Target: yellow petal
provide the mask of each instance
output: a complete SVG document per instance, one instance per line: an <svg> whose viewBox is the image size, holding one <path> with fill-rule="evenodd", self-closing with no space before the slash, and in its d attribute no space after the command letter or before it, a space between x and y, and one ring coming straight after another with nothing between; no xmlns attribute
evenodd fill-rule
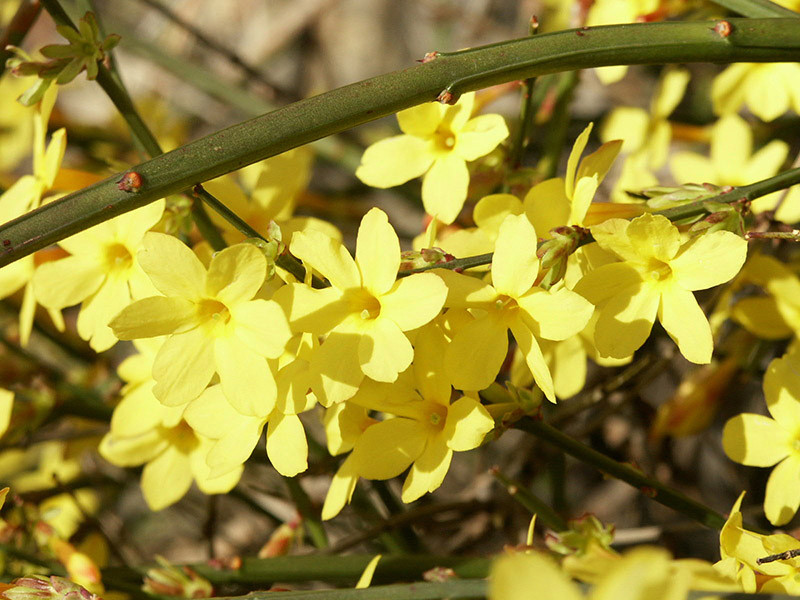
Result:
<svg viewBox="0 0 800 600"><path fill-rule="evenodd" d="M422 188L422 199L426 213L436 218L446 224L452 223L458 215L466 199L469 182L469 173L464 159L452 153L435 159L432 166L423 179Z"/></svg>
<svg viewBox="0 0 800 600"><path fill-rule="evenodd" d="M308 446L303 426L299 419L296 415L276 415L271 418L268 425L267 440L267 453L271 462L277 471L284 477L293 477L307 469Z"/></svg>
<svg viewBox="0 0 800 600"><path fill-rule="evenodd" d="M92 257L78 256L69 256L62 259L42 264L36 269L33 278L34 292L39 303L48 308L60 309L77 304L96 292L106 277L103 266L94 261Z"/></svg>
<svg viewBox="0 0 800 600"><path fill-rule="evenodd" d="M539 183L532 187L526 195L524 201L525 212L537 232L543 236L547 236L550 231L554 228L566 225L569 221L571 208L571 203L565 192L563 178L553 178Z"/></svg>
<svg viewBox="0 0 800 600"><path fill-rule="evenodd" d="M104 436L99 446L98 450L103 457L114 465L126 467L133 466L138 466L151 460L166 449L168 445L167 440L159 434L159 430L152 429L139 435L128 437L116 436L110 433Z"/></svg>
<svg viewBox="0 0 800 600"><path fill-rule="evenodd" d="M141 486L146 501L151 510L158 511L176 502L186 494L192 484L192 477L188 457L174 447L168 447L165 451L145 466L142 473Z"/></svg>
<svg viewBox="0 0 800 600"><path fill-rule="evenodd" d="M586 177L596 177L598 184L604 180L613 163L620 151L623 143L621 139L614 139L603 144L594 152L588 155L581 160L576 176L576 181Z"/></svg>
<svg viewBox="0 0 800 600"><path fill-rule="evenodd" d="M413 365L416 388L424 399L439 403L443 405L449 405L451 393L451 385L444 369L444 358L447 350L448 342L443 329L436 322L420 330L415 341L415 359Z"/></svg>
<svg viewBox="0 0 800 600"><path fill-rule="evenodd" d="M489 386L494 380L505 358L508 346L507 328L495 314L489 314L478 318L466 324L457 331L446 353L445 360L445 369L454 387L464 390L482 390Z"/></svg>
<svg viewBox="0 0 800 600"><path fill-rule="evenodd" d="M88 340L92 349L99 353L112 347L118 339L108 325L113 318L131 303L131 297L127 281L116 278L108 278L95 294L83 302L77 323L77 330L82 339Z"/></svg>
<svg viewBox="0 0 800 600"><path fill-rule="evenodd" d="M521 296L531 288L537 276L539 267L539 259L537 255L537 238L535 230L526 215L509 215L502 223L496 243L491 267L493 284L499 294L505 294L513 298Z"/></svg>
<svg viewBox="0 0 800 600"><path fill-rule="evenodd" d="M775 526L780 526L788 523L797 511L800 504L800 487L798 483L800 479L800 461L794 454L790 454L787 458L778 464L773 470L768 480L765 493L764 508L768 520Z"/></svg>
<svg viewBox="0 0 800 600"><path fill-rule="evenodd" d="M365 184L377 188L387 188L399 185L424 174L430 167L434 159L433 154L429 153L427 140L411 135L400 135L383 139L369 146L365 151L355 175Z"/></svg>
<svg viewBox="0 0 800 600"><path fill-rule="evenodd" d="M710 288L731 280L740 270L746 258L747 252L747 242L739 236L731 232L725 231L718 231L696 237L692 242L683 246L678 254L669 264L675 278L683 288L692 291Z"/></svg>
<svg viewBox="0 0 800 600"><path fill-rule="evenodd" d="M527 325L520 319L516 319L511 322L511 330L522 354L524 355L527 365L530 370L537 385L551 402L556 402L554 387L552 377L539 345L533 333Z"/></svg>
<svg viewBox="0 0 800 600"><path fill-rule="evenodd" d="M711 94L714 112L720 115L737 112L744 102L748 87L745 82L749 74L756 65L749 63L737 63L729 66L713 79Z"/></svg>
<svg viewBox="0 0 800 600"><path fill-rule="evenodd" d="M425 449L412 465L403 485L401 498L405 503L413 502L427 493L432 492L440 487L449 469L453 452L442 440L440 435L428 442Z"/></svg>
<svg viewBox="0 0 800 600"><path fill-rule="evenodd" d="M339 241L335 240L320 232L312 230L294 233L290 246L290 250L292 254L318 271L331 282L333 286L341 290L351 288L361 287L361 279L358 268L349 253Z"/></svg>
<svg viewBox="0 0 800 600"><path fill-rule="evenodd" d="M492 194L482 198L476 204L473 210L473 219L478 227L496 235L502 222L508 214L520 215L523 211L523 205L517 197L511 194Z"/></svg>
<svg viewBox="0 0 800 600"><path fill-rule="evenodd" d="M505 120L500 114L488 114L476 117L468 121L465 125L456 135L456 142L453 151L467 161L473 161L489 153L496 148L498 144L508 137L509 133Z"/></svg>
<svg viewBox="0 0 800 600"><path fill-rule="evenodd" d="M355 471L352 456L349 456L342 464L332 479L331 484L325 499L321 514L322 520L328 520L336 516L341 510L350 500L353 494L358 479L358 475Z"/></svg>
<svg viewBox="0 0 800 600"><path fill-rule="evenodd" d="M711 161L720 177L726 181L737 181L745 167L752 151L752 133L750 127L745 120L735 114L723 116L712 128L711 155Z"/></svg>
<svg viewBox="0 0 800 600"><path fill-rule="evenodd" d="M565 188L567 197L572 198L573 196L576 179L580 158L586 146L594 124L590 123L579 135L576 140L569 155L565 179Z"/></svg>
<svg viewBox="0 0 800 600"><path fill-rule="evenodd" d="M670 168L674 178L679 183L708 183L721 184L715 168L710 159L694 152L676 152L670 160Z"/></svg>
<svg viewBox="0 0 800 600"><path fill-rule="evenodd" d="M651 103L651 112L655 117L666 119L674 110L678 105L684 94L690 78L690 74L687 69L671 67L665 69L655 94Z"/></svg>
<svg viewBox="0 0 800 600"><path fill-rule="evenodd" d="M377 381L388 382L395 381L398 374L408 368L413 358L413 349L410 343L398 326L391 320L382 316L370 321L365 327L358 346L358 359L362 372L367 376Z"/></svg>
<svg viewBox="0 0 800 600"><path fill-rule="evenodd" d="M449 407L443 435L449 448L455 451L466 451L478 447L487 433L493 429L494 421L486 409L478 402L472 398L462 397L456 401Z"/></svg>
<svg viewBox="0 0 800 600"><path fill-rule="evenodd" d="M235 305L231 311L231 322L228 326L234 328L236 337L251 350L267 358L278 358L283 353L287 343L292 336L285 315L276 302L258 299Z"/></svg>
<svg viewBox="0 0 800 600"><path fill-rule="evenodd" d="M363 589L368 588L371 582L378 564L383 555L377 555L372 558L364 570L355 586L355 589Z"/></svg>
<svg viewBox="0 0 800 600"><path fill-rule="evenodd" d="M594 311L594 306L580 295L563 287L554 291L546 291L539 288L534 288L528 293L517 299L519 305L533 320L536 324L537 335L550 340L563 340L580 332L587 324Z"/></svg>
<svg viewBox="0 0 800 600"><path fill-rule="evenodd" d="M431 136L435 131L441 122L447 107L438 102L428 102L398 112L396 116L401 130L407 134L423 138Z"/></svg>
<svg viewBox="0 0 800 600"><path fill-rule="evenodd" d="M357 441L351 455L355 471L361 476L368 479L383 480L398 476L423 452L427 438L425 428L415 421L403 418L394 418L376 424L368 428Z"/></svg>
<svg viewBox="0 0 800 600"><path fill-rule="evenodd" d="M266 416L273 410L277 396L277 387L274 376L265 358L246 347L235 337L219 337L214 342L214 362L226 397L233 407L242 414L254 416Z"/></svg>
<svg viewBox="0 0 800 600"><path fill-rule="evenodd" d="M789 434L774 420L762 415L744 413L735 416L726 422L723 432L723 448L728 457L737 462L749 466L769 467L775 464L786 457L789 453Z"/></svg>
<svg viewBox="0 0 800 600"><path fill-rule="evenodd" d="M445 282L448 292L445 306L452 308L458 308L477 307L486 308L493 304L498 295L494 287L477 278L445 269L437 269L432 271Z"/></svg>
<svg viewBox="0 0 800 600"><path fill-rule="evenodd" d="M177 296L192 300L200 299L205 291L206 270L198 258L188 247L173 236L149 231L144 237L142 247L137 257L139 263L159 291L166 296Z"/></svg>
<svg viewBox="0 0 800 600"><path fill-rule="evenodd" d="M196 308L195 304L183 298L174 297L153 296L132 303L119 313L109 324L117 338L125 340L154 337L184 331L196 325Z"/></svg>
<svg viewBox="0 0 800 600"><path fill-rule="evenodd" d="M697 364L706 364L710 362L713 351L713 340L710 326L704 313L691 292L672 284L662 290L658 318L665 330L676 343L686 359Z"/></svg>
<svg viewBox="0 0 800 600"><path fill-rule="evenodd" d="M602 306L596 309L599 314L595 329L595 345L601 356L621 359L630 356L644 343L649 335L658 310L660 294L649 287L633 285L622 289Z"/></svg>
<svg viewBox="0 0 800 600"><path fill-rule="evenodd" d="M214 254L210 263L206 280L206 296L215 297L230 307L238 303L250 300L260 288L264 281L267 266L266 259L261 251L253 245L244 243L232 246Z"/></svg>
<svg viewBox="0 0 800 600"><path fill-rule="evenodd" d="M381 317L385 317L395 322L402 331L407 331L418 328L435 318L441 311L448 294L448 290L443 280L434 273L418 273L398 280L389 292L380 297L381 311Z"/></svg>
<svg viewBox="0 0 800 600"><path fill-rule="evenodd" d="M798 358L796 354L790 353L771 362L764 377L763 385L768 409L773 418L787 431L800 431L800 375L798 371Z"/></svg>
<svg viewBox="0 0 800 600"><path fill-rule="evenodd" d="M288 317L292 329L297 332L308 332L318 335L325 335L344 320L350 312L350 307L341 290L336 287L329 287L321 289L314 289L304 284L294 283L282 287L274 293L273 300L281 306Z"/></svg>
<svg viewBox="0 0 800 600"><path fill-rule="evenodd" d="M612 110L603 125L601 132L601 139L606 142L617 139L623 139L623 150L626 154L635 152L645 145L648 127L650 122L650 116L644 109L631 107L619 107Z"/></svg>
<svg viewBox="0 0 800 600"><path fill-rule="evenodd" d="M740 299L731 309L731 318L740 324L747 330L757 336L765 339L774 340L786 338L792 336L794 331L780 314L775 298L766 297L749 297Z"/></svg>
<svg viewBox="0 0 800 600"><path fill-rule="evenodd" d="M213 345L201 329L195 329L186 333L170 336L159 351L153 365L153 377L157 382L153 389L154 395L166 406L177 406L193 400L206 388L215 371Z"/></svg>
<svg viewBox="0 0 800 600"><path fill-rule="evenodd" d="M583 595L578 587L556 564L551 558L539 553L517 553L503 555L493 563L490 574L488 600L530 600L532 590L536 590L537 600L583 600Z"/></svg>
<svg viewBox="0 0 800 600"><path fill-rule="evenodd" d="M13 406L14 397L14 393L4 388L0 388L0 436L2 436L7 430L10 423Z"/></svg>
<svg viewBox="0 0 800 600"><path fill-rule="evenodd" d="M395 282L400 264L400 251L399 240L385 213L377 208L372 208L362 219L358 232L355 260L361 275L361 285L377 297L387 292Z"/></svg>
<svg viewBox="0 0 800 600"><path fill-rule="evenodd" d="M664 262L672 260L676 255L681 245L680 231L669 220L660 215L653 215L648 213L632 220L626 231L631 244L640 258L653 257Z"/></svg>
<svg viewBox="0 0 800 600"><path fill-rule="evenodd" d="M358 356L360 336L348 328L340 326L331 333L312 356L310 367L311 386L320 403L326 406L349 399L355 394L364 376L363 372L359 364L353 358Z"/></svg>
<svg viewBox="0 0 800 600"><path fill-rule="evenodd" d="M743 180L749 182L753 182L770 177L776 174L785 160L789 152L789 148L787 144L779 140L773 140L761 148L750 157L742 174Z"/></svg>

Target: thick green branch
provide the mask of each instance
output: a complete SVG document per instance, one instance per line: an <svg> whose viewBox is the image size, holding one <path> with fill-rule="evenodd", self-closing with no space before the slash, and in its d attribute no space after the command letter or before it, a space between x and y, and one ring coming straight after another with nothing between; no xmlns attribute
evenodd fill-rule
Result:
<svg viewBox="0 0 800 600"><path fill-rule="evenodd" d="M676 22L617 25L545 34L444 55L426 63L340 88L290 105L251 120L220 131L141 164L133 169L142 176L143 186L133 193L117 189L118 175L57 200L0 228L3 252L0 267L98 223L200 183L290 149L417 104L435 99L444 88L457 94L513 80L524 79L548 73L619 64L653 64L699 62L800 62L800 19L780 19L730 19L731 33L725 38L714 31L714 22Z"/></svg>

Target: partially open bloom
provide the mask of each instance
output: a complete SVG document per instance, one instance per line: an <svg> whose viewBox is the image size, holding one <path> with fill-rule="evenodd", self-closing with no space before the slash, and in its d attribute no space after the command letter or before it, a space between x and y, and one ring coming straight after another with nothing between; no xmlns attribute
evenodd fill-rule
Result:
<svg viewBox="0 0 800 600"><path fill-rule="evenodd" d="M771 417L749 413L737 415L726 423L723 433L723 446L727 455L734 461L750 466L769 467L775 466L767 482L764 504L765 515L775 525L783 525L793 517L800 505L800 357L796 350L771 362L764 378L764 392L768 409Z"/></svg>
<svg viewBox="0 0 800 600"><path fill-rule="evenodd" d="M483 115L471 119L475 97L475 93L466 93L451 107L436 102L423 104L397 113L399 125L404 134L380 140L366 149L355 175L368 185L380 188L392 187L423 175L422 197L426 212L444 223L453 223L466 200L469 181L469 173L466 164L490 153L509 133L503 117L497 114Z"/></svg>

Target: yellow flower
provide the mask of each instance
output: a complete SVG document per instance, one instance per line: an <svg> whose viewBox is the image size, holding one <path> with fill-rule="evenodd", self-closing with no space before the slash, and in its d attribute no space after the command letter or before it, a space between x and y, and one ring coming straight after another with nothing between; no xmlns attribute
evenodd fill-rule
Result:
<svg viewBox="0 0 800 600"><path fill-rule="evenodd" d="M621 148L623 140L608 141L594 152L581 159L581 155L585 149L593 127L591 122L576 139L569 157L565 178L555 178L544 181L534 186L526 195L524 203L526 213L537 232L545 233L556 227L567 225L583 225L598 187L605 177Z"/></svg>
<svg viewBox="0 0 800 600"><path fill-rule="evenodd" d="M746 258L747 244L742 238L724 230L698 236L683 243L678 229L664 217L646 214L629 222L621 219L611 219L591 229L594 237L601 248L616 255L621 261L607 264L589 272L575 285L575 290L596 305L598 315L595 327L595 345L601 356L625 359L646 341L656 317L687 359L696 363L709 363L713 350L711 330L705 315L691 292L722 284L736 275Z"/></svg>
<svg viewBox="0 0 800 600"><path fill-rule="evenodd" d="M693 152L678 152L671 158L670 165L673 175L679 183L709 183L720 185L743 186L775 175L786 158L789 147L784 141L773 140L753 154L752 149L753 143L751 130L748 123L734 113L721 118L712 128L711 137L710 158ZM753 212L759 212L772 209L780 195L780 191L756 199L752 205ZM782 217L779 210L778 218Z"/></svg>
<svg viewBox="0 0 800 600"><path fill-rule="evenodd" d="M789 551L800 549L800 542L796 538L786 534L763 535L745 529L740 508L744 495L744 491L736 501L725 524L720 533L720 550L721 560L714 565L719 572L738 582L744 591L750 593L781 593L800 596L800 557L775 560L759 563L759 559L764 559Z"/></svg>
<svg viewBox="0 0 800 600"><path fill-rule="evenodd" d="M57 310L83 302L77 321L78 334L97 352L106 350L115 344L117 339L108 325L112 318L133 301L158 293L135 259L145 233L161 219L165 201L161 200L102 223L60 242L60 246L70 253L69 257L39 265L32 279L37 300L48 309Z"/></svg>
<svg viewBox="0 0 800 600"><path fill-rule="evenodd" d="M757 414L745 413L732 418L726 423L723 433L723 446L728 457L735 461L748 466L770 467L775 466L767 482L764 503L764 509L768 520L776 526L786 524L794 515L800 505L800 357L796 349L771 362L765 375L763 384L767 407L772 418Z"/></svg>
<svg viewBox="0 0 800 600"><path fill-rule="evenodd" d="M144 465L141 480L141 487L148 506L153 510L160 510L178 501L189 489L193 480L197 482L199 488L206 494L227 493L237 483L241 475L241 468L216 478L210 477L210 470L206 463L206 456L212 445L211 440L197 435L184 420L173 427L159 425L133 437L117 435L113 430L104 437L99 446L100 454L108 461L118 466L128 467Z"/></svg>
<svg viewBox="0 0 800 600"><path fill-rule="evenodd" d="M0 147L4 148L0 156L0 172L7 172L14 168L29 152L33 134L33 122L30 116L33 108L23 105L15 100L34 83L34 77L19 78L7 72L0 79L0 103L3 107L0 117Z"/></svg>
<svg viewBox="0 0 800 600"><path fill-rule="evenodd" d="M592 306L569 289L547 290L534 286L539 270L536 232L525 215L508 215L502 223L496 243L491 269L493 286L475 278L444 270L436 270L448 285L447 307L478 309L476 318L456 329L445 356L445 369L454 387L464 390L480 390L490 386L507 355L509 328L523 354L537 384L551 401L555 401L552 378L536 338L563 340L579 332L585 326L592 314Z"/></svg>
<svg viewBox="0 0 800 600"><path fill-rule="evenodd" d="M436 102L423 104L397 113L400 128L405 134L384 139L367 147L355 176L368 185L380 188L394 187L422 175L422 199L426 212L440 221L448 224L454 221L466 200L469 181L469 172L466 164L488 154L509 135L503 116L492 114L471 118L476 94L471 92L463 95L455 105L447 106Z"/></svg>
<svg viewBox="0 0 800 600"><path fill-rule="evenodd" d="M416 336L415 363L392 384L367 381L347 403L394 416L366 428L355 440L352 453L348 458L346 470L356 476L377 480L391 479L411 467L402 489L403 502L411 502L438 488L446 476L454 451L465 451L478 447L487 433L494 427L494 421L484 407L475 399L463 396L451 403L451 386L441 367L447 343L444 331L438 323L426 325ZM348 501L351 491L343 486L332 486L325 501L323 519L335 516Z"/></svg>
<svg viewBox="0 0 800 600"><path fill-rule="evenodd" d="M641 16L655 12L659 8L660 0L596 0L592 4L586 18L586 26L594 26L629 23L635 22ZM621 80L627 72L627 65L619 65L594 69L601 82L607 85Z"/></svg>
<svg viewBox="0 0 800 600"><path fill-rule="evenodd" d="M587 597L593 600L679 600L687 597L693 576L688 569L672 569L673 561L666 550L653 547L641 547L630 551L621 558L610 563L608 568L594 585L592 591L585 596L578 585L565 574L551 558L539 553L518 553L501 556L493 564L490 575L488 600L528 600L535 589L536 600L582 600Z"/></svg>
<svg viewBox="0 0 800 600"><path fill-rule="evenodd" d="M307 393L309 387L308 358L312 351L311 337L306 334L299 340L300 345L296 356L286 353L285 362L277 373L277 402L275 408L268 414L254 416L244 415L234 410L226 400L219 386L209 387L186 408L185 418L194 430L215 441L206 459L212 476L218 476L239 468L249 457L261 437L263 429L267 425L266 444L267 454L271 463L280 474L286 477L293 477L307 469L308 447L304 429L298 415L313 408L316 403L315 395Z"/></svg>
<svg viewBox="0 0 800 600"><path fill-rule="evenodd" d="M358 233L355 261L339 242L317 231L296 232L290 246L291 253L330 281L332 287L316 290L304 284L287 285L276 292L275 299L286 309L293 330L328 336L310 358L311 387L324 407L345 400L354 394L365 376L378 381L391 382L412 363L413 349L404 332L419 328L438 315L447 295L446 285L433 273L416 274L396 280L401 258L399 240L385 213L374 207L363 217Z"/></svg>
<svg viewBox="0 0 800 600"><path fill-rule="evenodd" d="M715 113L722 115L736 113L744 103L752 113L765 121L772 121L791 109L800 114L800 63L736 63L728 67L715 78L712 86L711 95Z"/></svg>
<svg viewBox="0 0 800 600"><path fill-rule="evenodd" d="M757 254L749 260L742 270L741 279L742 283L751 283L762 287L768 295L749 296L739 299L731 310L731 317L750 332L759 337L770 340L782 339L797 335L800 330L800 278L784 264L775 258L765 255Z"/></svg>
<svg viewBox="0 0 800 600"><path fill-rule="evenodd" d="M276 358L282 354L290 335L285 316L279 306L271 300L254 299L265 279L267 260L253 244L239 244L215 253L207 271L195 254L175 237L150 231L145 237L137 259L157 290L164 294L138 300L127 307L110 322L117 338L127 340L168 335L153 364L153 376L156 381L153 392L162 403L171 406L181 405L194 399L205 389L216 371L229 402L237 410L248 415L264 415L273 409L277 393L274 375L267 362L267 358Z"/></svg>

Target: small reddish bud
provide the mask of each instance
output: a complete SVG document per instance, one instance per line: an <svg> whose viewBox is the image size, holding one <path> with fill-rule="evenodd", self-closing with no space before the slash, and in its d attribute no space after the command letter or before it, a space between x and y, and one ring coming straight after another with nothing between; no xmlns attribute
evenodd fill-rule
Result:
<svg viewBox="0 0 800 600"><path fill-rule="evenodd" d="M447 90L443 90L437 97L437 101L443 104L453 105L457 103L457 99L453 93Z"/></svg>
<svg viewBox="0 0 800 600"><path fill-rule="evenodd" d="M123 176L117 183L117 187L122 191L130 193L137 192L142 187L143 179L139 173L133 171L129 171L123 175Z"/></svg>
<svg viewBox="0 0 800 600"><path fill-rule="evenodd" d="M457 577L456 573L452 568L446 567L435 567L423 573L423 580L429 582L437 582L441 583Z"/></svg>
<svg viewBox="0 0 800 600"><path fill-rule="evenodd" d="M648 486L643 486L640 490L644 495L650 497L650 498L654 498L656 497L658 493L656 489L652 487Z"/></svg>
<svg viewBox="0 0 800 600"><path fill-rule="evenodd" d="M732 30L732 25L727 21L723 20L716 23L714 30L719 36L723 38L727 38L731 34Z"/></svg>
<svg viewBox="0 0 800 600"><path fill-rule="evenodd" d="M427 63L437 58L441 54L437 51L433 51L431 52L427 52L422 59L418 59L417 62L423 63Z"/></svg>

